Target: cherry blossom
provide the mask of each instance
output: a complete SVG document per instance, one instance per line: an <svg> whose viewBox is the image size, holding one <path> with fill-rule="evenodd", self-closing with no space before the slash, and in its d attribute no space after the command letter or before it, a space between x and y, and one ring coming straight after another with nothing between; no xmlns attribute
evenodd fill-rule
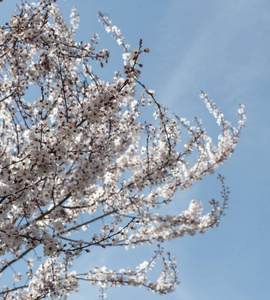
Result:
<svg viewBox="0 0 270 300"><path fill-rule="evenodd" d="M118 43L123 51L123 71L115 74L111 81L106 82L93 72L93 64L105 65L109 58L109 49L96 50L99 37L96 33L88 43L76 42L73 38L79 23L79 16L73 7L70 16L71 28L61 15L55 0L42 0L37 3L22 1L9 21L0 27L0 198L0 274L10 276L8 270L13 274L1 286L0 294L3 299L66 299L69 294L78 291L79 280L86 280L92 285L98 285L103 299L109 286L129 286L144 287L160 294L172 292L179 283L176 260L161 246L164 241L204 232L218 226L227 206L229 192L221 175L217 176L221 186L221 199L209 201L210 208L204 213L202 202L192 199L187 210L173 214L162 214L162 207L178 200L175 195L177 191L189 188L198 180L202 180L205 175L211 174L232 155L246 120L244 106L240 105L238 111L238 127L233 127L210 97L202 91L200 97L220 128L217 145L208 135L200 120L196 119L192 122L169 113L157 98L158 92L147 88L140 80L142 69L141 58L151 51L144 47L141 39L133 49L126 41L119 28L113 25L107 16L98 13L99 21ZM105 266L97 266L86 273L74 269L73 263L81 255L91 255L92 248L124 247L128 250L146 244L151 244L154 249L153 255L133 269L128 267L112 270ZM164 266L158 279L154 282L148 275L157 264ZM145 118L145 109L151 110L152 118ZM189 138L182 141L181 133L188 132ZM16 268L18 262L24 263L26 269Z"/></svg>

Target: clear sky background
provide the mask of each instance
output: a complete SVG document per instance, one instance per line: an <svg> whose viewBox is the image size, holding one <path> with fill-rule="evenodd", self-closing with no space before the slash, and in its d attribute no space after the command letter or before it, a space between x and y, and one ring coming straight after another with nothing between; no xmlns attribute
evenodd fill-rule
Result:
<svg viewBox="0 0 270 300"><path fill-rule="evenodd" d="M270 128L269 124L270 108L269 90L270 88L269 63L270 43L270 0L264 0L140 0L57 0L65 16L69 15L71 7L75 6L82 19L75 39L87 42L97 31L101 37L100 47L111 49L111 61L102 71L106 80L111 80L114 71L122 70L121 49L98 22L96 16L98 11L108 14L113 23L119 27L133 48L137 48L141 37L144 46L150 48L150 53L143 57L142 81L151 89L156 90L158 100L179 116L191 119L195 116L202 119L209 135L218 135L218 128L199 97L201 90L209 94L222 109L226 117L236 125L238 104L243 103L246 107L248 122L234 154L218 171L226 177L226 182L231 192L227 214L223 219L219 228L194 237L187 237L167 243L166 247L178 261L179 277L181 284L173 294L162 296L149 292L142 288L111 288L107 294L109 299L127 300L147 299L174 300L178 299L189 300L269 300L270 258L269 260L270 234L269 218L270 214L269 194L270 178ZM99 249L91 255L80 259L77 264L80 272L96 265L100 267L104 264L116 269L131 266L151 257L152 247L144 247L125 253L118 249ZM175 209L179 209L179 213L188 206L189 200L196 199L205 202L219 196L219 183L213 175L198 183L191 189L177 195ZM92 287L87 284L81 284L81 291L77 294L71 295L68 300L83 300L98 299L97 287ZM0 5L0 23L4 23L19 1L5 0Z"/></svg>

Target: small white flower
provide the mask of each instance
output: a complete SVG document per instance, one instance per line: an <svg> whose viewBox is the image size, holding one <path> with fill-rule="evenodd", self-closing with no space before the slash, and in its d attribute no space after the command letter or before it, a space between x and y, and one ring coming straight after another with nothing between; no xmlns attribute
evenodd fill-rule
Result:
<svg viewBox="0 0 270 300"><path fill-rule="evenodd" d="M44 245L43 250L45 256L52 256L58 249L57 245L53 242L52 241L48 242L48 243Z"/></svg>
<svg viewBox="0 0 270 300"><path fill-rule="evenodd" d="M59 232L63 230L63 225L61 221L56 221L58 222L55 222L53 227L54 227L55 230Z"/></svg>
<svg viewBox="0 0 270 300"><path fill-rule="evenodd" d="M22 274L20 273L16 274L14 274L13 277L15 281L21 281L22 277Z"/></svg>

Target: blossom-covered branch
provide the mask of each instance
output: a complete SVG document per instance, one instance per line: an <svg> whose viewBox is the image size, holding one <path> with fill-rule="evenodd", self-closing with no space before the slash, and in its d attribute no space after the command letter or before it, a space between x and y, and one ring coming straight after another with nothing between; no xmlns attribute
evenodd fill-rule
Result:
<svg viewBox="0 0 270 300"><path fill-rule="evenodd" d="M174 215L162 215L162 206L178 200L174 196L178 190L189 188L194 182L215 171L232 154L246 120L244 106L240 105L238 128L233 127L213 101L203 92L201 97L220 128L219 143L215 145L198 119L192 124L184 118L170 117L166 109L157 99L154 91L147 88L139 79L143 65L139 62L142 55L149 52L140 41L137 50L127 45L120 30L103 14L99 13L99 20L123 48L123 73L117 72L110 82L105 82L93 73L92 66L96 63L102 66L110 59L108 49L96 50L99 36L95 34L88 43L76 42L73 38L80 19L73 8L70 17L71 28L64 20L55 0L42 0L38 3L22 1L9 21L0 27L0 241L0 272L6 275L10 269L13 273L13 279L3 280L0 293L3 299L65 299L69 294L78 290L78 281L83 280L100 285L102 293L109 286L144 286L153 291L161 294L172 292L178 283L176 263L170 254L164 255L160 244L166 240L182 237L185 233L192 235L217 226L227 206L228 192L222 176L217 176L222 185L222 197L220 201L211 200L212 211L204 213L200 201L192 200L187 210ZM139 265L136 270L126 269L115 271L99 266L81 275L73 269L73 260L82 255L90 255L93 247L103 248L116 246L133 247L156 242L158 249L150 260ZM155 283L148 278L147 274L162 256L163 270ZM152 110L153 118L143 121L145 108ZM181 132L187 130L190 138L182 143ZM17 262L25 263L25 271L17 271ZM16 285L16 281L24 283Z"/></svg>

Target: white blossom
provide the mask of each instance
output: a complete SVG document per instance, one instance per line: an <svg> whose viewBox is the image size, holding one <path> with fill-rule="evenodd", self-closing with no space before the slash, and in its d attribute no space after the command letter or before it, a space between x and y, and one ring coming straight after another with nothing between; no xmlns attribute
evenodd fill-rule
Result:
<svg viewBox="0 0 270 300"><path fill-rule="evenodd" d="M73 7L70 16L71 29L67 24L54 0L43 0L37 3L27 3L23 1L8 23L0 28L0 128L0 256L0 274L7 276L8 286L1 289L0 294L4 299L66 299L69 294L77 291L80 279L99 286L102 298L106 298L105 291L110 286L143 286L152 291L162 294L172 292L179 283L175 259L169 253L165 254L161 244L167 240L203 233L208 229L217 227L227 207L228 193L223 176L217 175L221 185L221 200L210 200L210 210L197 200L192 200L186 210L162 215L162 206L177 200L176 192L191 187L195 181L202 179L204 175L211 174L232 155L246 120L244 106L240 105L238 111L239 120L238 127L233 127L213 101L204 92L200 95L210 113L216 120L220 131L217 144L208 136L199 118L193 122L176 116L171 117L166 108L156 98L156 93L139 80L143 66L140 62L142 56L150 52L141 41L133 48L125 42L125 38L117 27L113 25L107 16L99 13L99 21L123 49L123 72L117 71L111 81L106 82L93 73L92 65L95 60L101 67L108 61L110 53L107 49L95 50L99 37L96 33L88 43L77 42L73 37L79 21L79 16ZM84 273L73 270L73 261L82 255L91 255L92 248L99 247L103 252L108 247L124 247L129 250L144 244L150 244L156 247L152 257L147 258L133 270L127 267L117 271L105 266L98 266ZM161 262L162 268L159 278L154 282L148 278L148 273ZM180 136L185 130L188 136L186 140ZM27 282L21 286L16 286L15 281ZM16 269L16 264L20 260L20 273ZM32 85L37 90L34 94L31 89ZM12 276L6 270L13 270Z"/></svg>

